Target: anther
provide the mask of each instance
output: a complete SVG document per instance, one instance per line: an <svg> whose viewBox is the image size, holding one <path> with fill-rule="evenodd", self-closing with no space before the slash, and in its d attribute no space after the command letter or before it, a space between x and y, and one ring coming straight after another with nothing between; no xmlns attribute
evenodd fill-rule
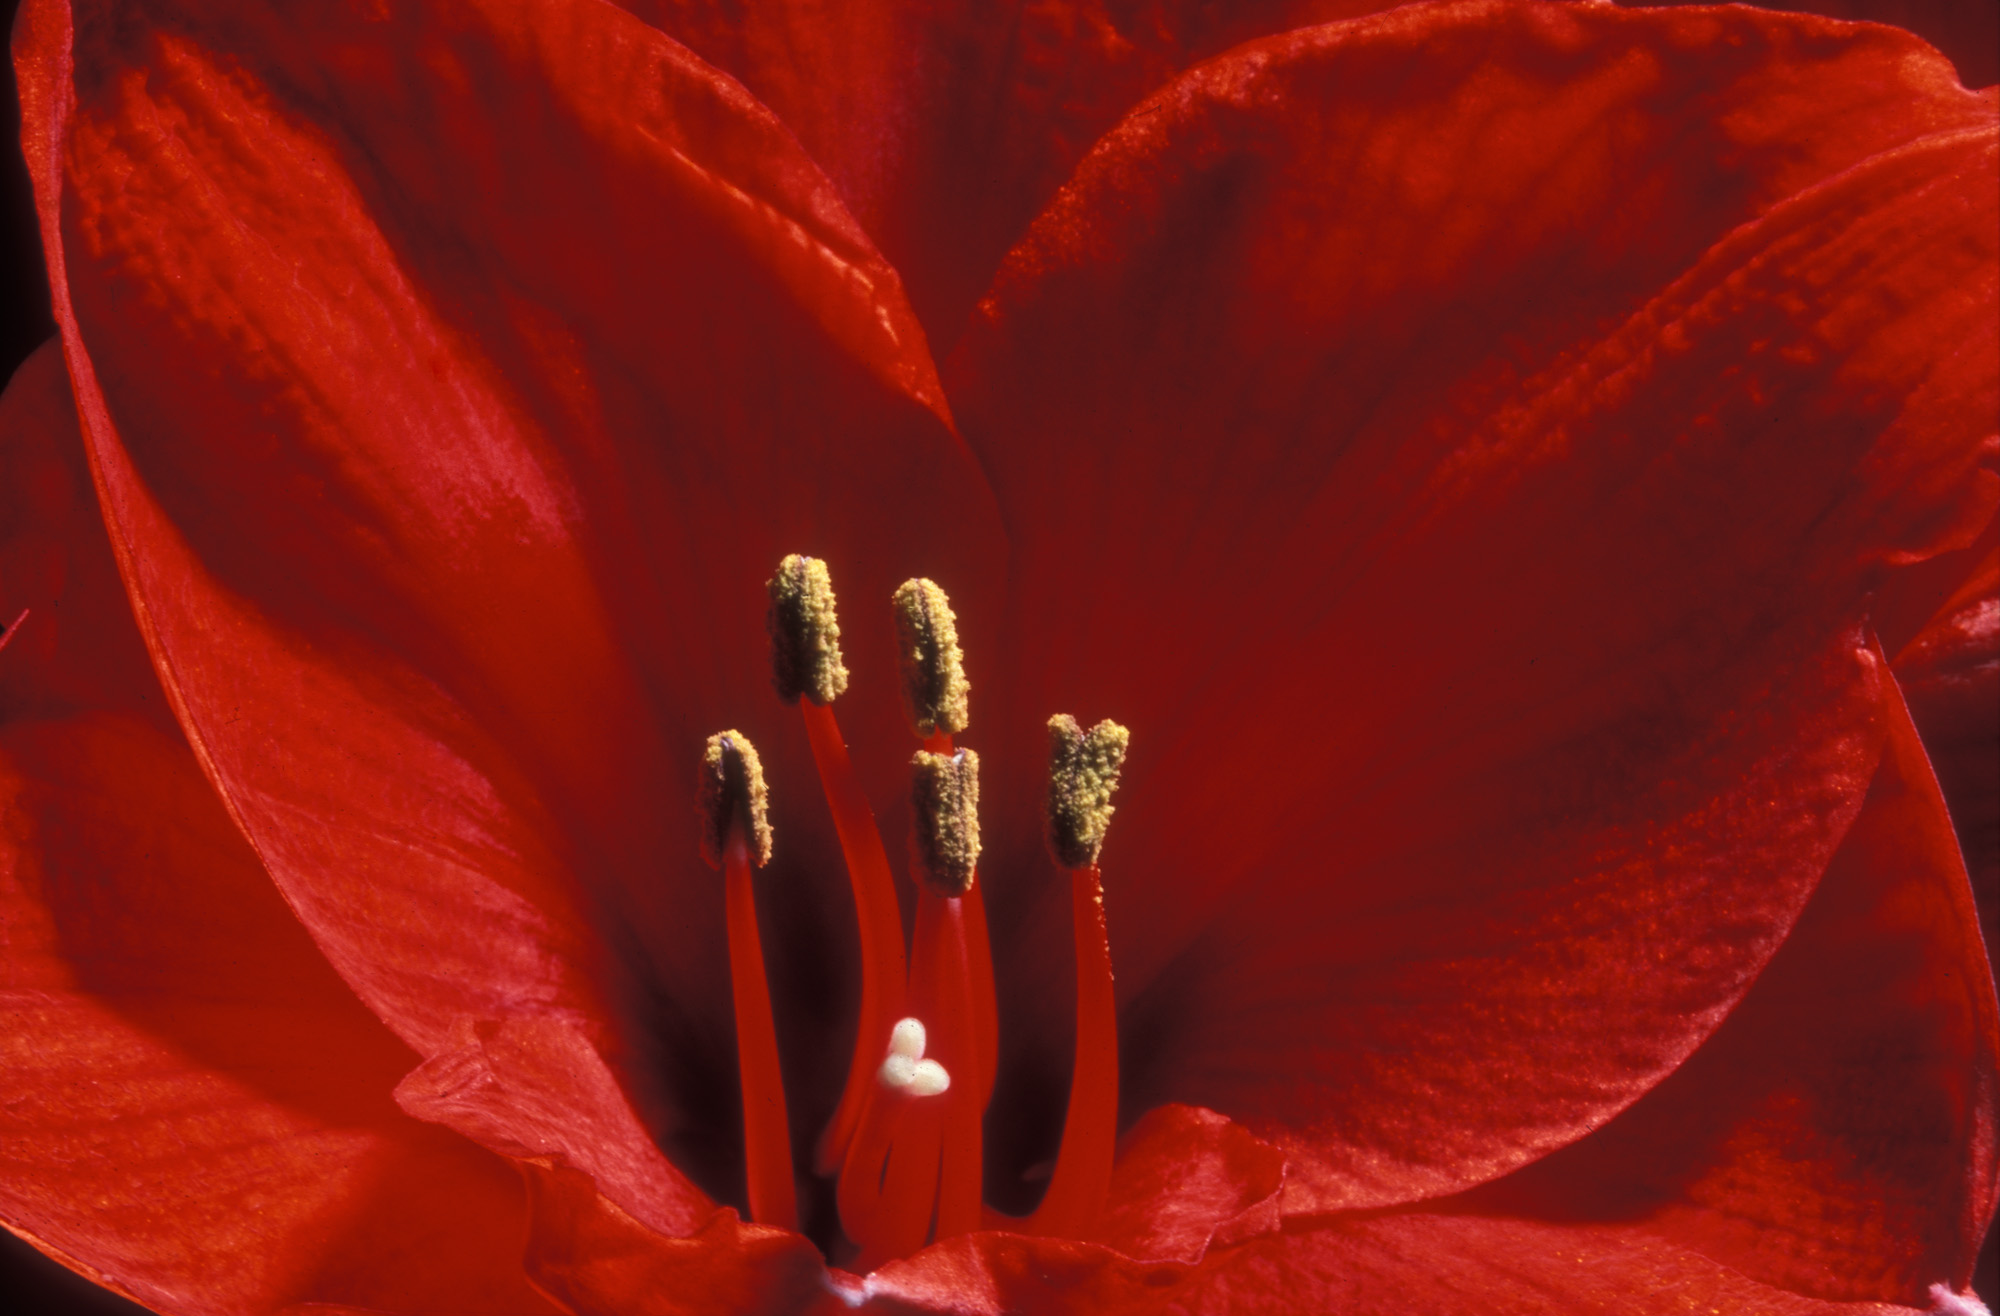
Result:
<svg viewBox="0 0 2000 1316"><path fill-rule="evenodd" d="M730 824L740 820L753 860L759 868L769 862L773 838L767 815L768 795L757 753L750 741L739 732L727 730L708 737L698 777L697 803L703 822L701 842L703 856L712 868L724 867Z"/></svg>
<svg viewBox="0 0 2000 1316"><path fill-rule="evenodd" d="M1050 718L1050 762L1047 807L1048 844L1056 863L1067 870L1095 866L1114 807L1111 803L1129 742L1128 729L1107 719L1084 732L1074 718L1065 714Z"/></svg>
<svg viewBox="0 0 2000 1316"><path fill-rule="evenodd" d="M783 559L767 586L770 600L766 623L772 643L774 684L780 697L788 701L805 697L822 706L830 703L847 689L848 675L842 661L834 598L827 566L819 560L792 553Z"/></svg>
<svg viewBox="0 0 2000 1316"><path fill-rule="evenodd" d="M957 898L972 888L980 846L978 822L978 755L968 749L947 755L920 751L913 757L911 858L914 872L940 897Z"/></svg>
<svg viewBox="0 0 2000 1316"><path fill-rule="evenodd" d="M906 581L896 590L893 600L905 705L914 728L920 737L962 732L969 723L969 688L956 635L955 617L945 592L929 579L918 578Z"/></svg>

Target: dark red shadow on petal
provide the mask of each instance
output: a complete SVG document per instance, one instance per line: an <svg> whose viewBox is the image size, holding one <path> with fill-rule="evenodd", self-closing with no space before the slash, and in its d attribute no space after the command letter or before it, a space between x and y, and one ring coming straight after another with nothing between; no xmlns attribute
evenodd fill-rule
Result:
<svg viewBox="0 0 2000 1316"><path fill-rule="evenodd" d="M781 118L835 182L850 208L898 270L936 351L948 353L1006 253L1096 140L1143 98L1193 64L1255 37L1390 8L1394 0L1268 0L1223 6L1200 0L1144 0L1140 3L938 3L886 0L830 7L799 3L728 5L698 0L627 0L625 6L740 80Z"/></svg>
<svg viewBox="0 0 2000 1316"><path fill-rule="evenodd" d="M1965 93L1937 56L1904 34L1742 9L1695 13L1468 4L1425 6L1255 44L1190 74L1107 137L1012 257L949 371L957 414L993 478L1017 553L992 788L989 898L1012 1025L1005 1110L1059 1109L1066 1002L1043 966L1062 962L1032 850L1039 715L1115 716L1136 734L1104 867L1132 1101L1194 1100L1244 1120L1293 1154L1297 1191L1330 1208L1454 1190L1581 1135L1655 1084L1713 1028L1783 938L1863 798L1876 746L1872 664L1854 656L1870 593L1892 567L1966 546L1992 514L1994 371L1992 98ZM1049 1154L1026 1124L988 1144L1025 1164Z"/></svg>
<svg viewBox="0 0 2000 1316"><path fill-rule="evenodd" d="M764 674L761 582L785 551L825 555L864 606L913 573L996 597L1001 544L979 472L950 431L920 332L889 269L789 137L739 87L609 5L471 6L388 27L339 6L150 15L127 7L80 7L72 114L64 6L32 7L22 43L31 143L71 353L124 562L191 735L275 877L342 975L423 1055L451 1054L467 1027L544 1014L574 1026L616 1071L615 1101L595 1125L640 1128L649 1145L569 1150L637 1166L659 1142L713 1195L741 1192L719 885L698 859L688 781L702 738L720 724L748 728L784 781L775 941L802 1017L787 1022L807 1100L792 1106L803 1145L837 1092L851 925L803 741ZM856 755L885 800L899 790L904 743L889 735ZM857 630L853 660L891 671L887 627ZM885 680L852 701L885 728L901 723ZM550 1074L549 1104L588 1095Z"/></svg>
<svg viewBox="0 0 2000 1316"><path fill-rule="evenodd" d="M1939 49L1953 61L1963 84L1972 88L1990 87L2000 80L2000 5L1964 0L1769 0L1759 7L1820 15L1847 20L1883 23L1907 29Z"/></svg>
<svg viewBox="0 0 2000 1316"><path fill-rule="evenodd" d="M327 965L241 838L163 708L160 689L140 653L87 477L61 358L51 346L22 369L0 403L0 474L26 477L0 482L0 589L42 590L46 647L5 653L0 778L7 822L0 836L0 961L10 1095L0 1119L0 1209L11 1226L90 1276L162 1310L260 1310L315 1297L396 1311L464 1301L493 1313L546 1313L519 1273L522 1192L512 1168L451 1133L415 1122L398 1111L389 1093L416 1058L365 1009Z"/></svg>
<svg viewBox="0 0 2000 1316"><path fill-rule="evenodd" d="M1772 1286L1830 1300L1899 1302L1923 1307L1935 1282L1964 1288L1995 1206L1995 1128L2000 1121L2000 1013L1956 839L1914 727L1892 683L1883 695L1890 740L1865 805L1790 937L1728 1021L1676 1073L1604 1129L1501 1182L1459 1199L1466 1210L1526 1215L1566 1222L1633 1222Z"/></svg>

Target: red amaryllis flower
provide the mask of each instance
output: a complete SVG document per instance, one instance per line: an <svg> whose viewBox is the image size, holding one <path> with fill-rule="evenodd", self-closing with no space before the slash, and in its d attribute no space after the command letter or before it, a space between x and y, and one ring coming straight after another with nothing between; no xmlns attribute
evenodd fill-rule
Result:
<svg viewBox="0 0 2000 1316"><path fill-rule="evenodd" d="M1907 33L1740 8L1640 11L1473 0L1288 31L1053 8L996 35L923 6L816 24L800 10L716 32L682 12L587 2L152 6L31 0L16 31L25 126L62 336L7 391L2 652L6 1022L0 1219L98 1281L169 1313L1194 1310L1852 1313L1957 1308L1995 1199L1996 1007L1960 851L1891 658L1937 710L1989 653L1996 391L1995 104ZM937 1178L877 1190L917 1235L890 1247L809 1166L855 1056L855 912L804 730L769 688L764 581L792 551L832 564L852 685L839 704L859 785L897 853L911 814L890 591L915 576L952 591L986 773L979 873L999 1003L996 1064L947 1028L955 1089L992 1098L970 1181L959 1124L932 1133ZM1116 718L1134 733L1101 892L1117 989L1118 1111L1066 1120L1073 1040L1100 1103L1107 1021L1071 983L1071 889L1041 853L1045 718ZM778 1060L759 1065L741 862L710 870L688 787L706 738L728 726L756 741L771 788L776 857L756 882ZM1110 1161L1103 1206L1024 1223L1038 1162Z"/></svg>

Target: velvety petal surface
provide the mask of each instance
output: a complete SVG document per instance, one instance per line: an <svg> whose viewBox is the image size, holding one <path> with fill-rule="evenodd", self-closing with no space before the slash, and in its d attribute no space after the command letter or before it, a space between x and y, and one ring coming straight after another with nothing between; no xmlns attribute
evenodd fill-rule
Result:
<svg viewBox="0 0 2000 1316"><path fill-rule="evenodd" d="M1462 1188L1576 1138L1653 1086L1714 1029L1782 940L1855 815L1876 766L1880 667L1860 632L1871 591L1893 567L1967 545L1993 512L1990 432L1996 403L1993 98L1966 93L1937 54L1900 32L1739 9L1660 12L1483 3L1418 7L1245 46L1176 82L1106 138L1016 251L948 372L959 419L990 473L1016 547L1002 708L1116 717L1136 734L1104 867L1131 1111L1171 1098L1212 1106L1286 1148L1289 1210L1380 1205ZM1061 1038L1067 1002L1041 970L1061 928L1049 884L995 876L988 889L1015 1038ZM1034 873L1034 785L1004 765L1037 763L1038 717L991 729L988 874Z"/></svg>
<svg viewBox="0 0 2000 1316"><path fill-rule="evenodd" d="M1581 1316L1678 1316L1690 1312L1722 1312L1737 1316L1912 1316L1931 1309L1897 1304L1830 1302L1766 1285L1714 1260L1640 1229L1614 1224L1562 1226L1541 1221L1401 1212L1347 1219L1250 1246L1218 1261L1151 1309L1179 1314L1305 1309L1342 1312L1344 1316L1399 1316L1412 1311L1449 1311L1466 1316L1534 1316L1554 1310Z"/></svg>
<svg viewBox="0 0 2000 1316"><path fill-rule="evenodd" d="M31 609L0 664L0 1070L0 1222L84 1274L165 1314L271 1313L303 1301L345 1303L402 1316L551 1313L522 1277L523 1189L512 1167L453 1134L408 1118L390 1096L413 1057L328 968L228 818L169 716L131 620L83 463L68 381L53 343L23 366L0 403L0 607Z"/></svg>
<svg viewBox="0 0 2000 1316"><path fill-rule="evenodd" d="M1884 687L1888 745L1865 804L1791 936L1729 1019L1682 1068L1598 1133L1470 1196L1484 1210L1572 1222L1635 1222L1769 1285L1829 1299L1898 1301L1921 1306L1932 1283L1964 1288L1995 1206L1994 1148L2000 1045L1991 975L1950 821L1911 720L1892 684Z"/></svg>
<svg viewBox="0 0 2000 1316"><path fill-rule="evenodd" d="M764 579L788 550L831 557L858 599L884 598L903 576L926 573L977 589L996 567L999 539L979 474L950 430L922 336L894 277L788 134L734 84L652 29L609 5L442 3L390 17L369 4L218 5L187 12L34 0L16 32L27 140L67 353L112 532L156 664L201 759L275 879L338 970L420 1055L447 1066L472 1038L519 1021L535 1046L489 1048L466 1063L521 1065L495 1079L519 1100L520 1128L497 1128L490 1107L466 1127L508 1151L531 1147L593 1173L653 1228L695 1228L712 1206L658 1147L715 1194L737 1191L738 1143L719 881L698 859L691 779L704 736L732 723L758 740L779 780L812 781L803 746L760 661ZM803 860L835 852L821 806L780 797L779 918L817 931L779 991L823 1010L797 1019L802 1076L841 1062L842 944L822 930L850 926L841 877ZM887 626L855 631L852 660L891 670ZM609 1075L533 1062L543 1047L596 1052ZM894 727L893 690L884 682L853 703Z"/></svg>
<svg viewBox="0 0 2000 1316"><path fill-rule="evenodd" d="M1909 30L1946 54L1953 62L1964 85L1974 89L1992 86L2000 79L2000 6L1956 0L1768 0L1759 7L1822 15L1835 18L1888 24Z"/></svg>
<svg viewBox="0 0 2000 1316"><path fill-rule="evenodd" d="M1276 1149L1215 1112L1171 1104L1150 1111L1122 1138L1105 1215L1087 1240L1027 1236L1007 1229L1005 1220L989 1215L989 1229L941 1242L906 1260L891 1262L864 1278L836 1276L836 1285L846 1300L886 1311L948 1312L958 1316L1004 1316L1013 1312L1090 1313L1153 1309L1165 1293L1229 1248L1277 1233L1285 1159Z"/></svg>
<svg viewBox="0 0 2000 1316"><path fill-rule="evenodd" d="M967 3L879 0L837 4L798 0L742 6L701 0L626 0L626 5L743 82L793 130L900 272L934 346L948 351L1003 256L1097 138L1145 96L1189 66L1246 39L1390 7L1394 0L1263 0L1241 5L1198 0Z"/></svg>
<svg viewBox="0 0 2000 1316"><path fill-rule="evenodd" d="M1895 669L1945 797L1969 869L1989 952L2000 949L2000 757L1993 751L2000 742L2000 550L1988 547L1962 585L1895 657Z"/></svg>

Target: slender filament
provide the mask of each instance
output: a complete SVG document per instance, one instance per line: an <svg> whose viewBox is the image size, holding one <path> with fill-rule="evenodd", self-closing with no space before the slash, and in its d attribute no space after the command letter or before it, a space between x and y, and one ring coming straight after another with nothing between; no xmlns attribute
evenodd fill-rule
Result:
<svg viewBox="0 0 2000 1316"><path fill-rule="evenodd" d="M1076 971L1076 1037L1072 1083L1059 1153L1045 1198L1029 1219L1029 1233L1084 1238L1101 1213L1108 1194L1115 1149L1118 1099L1118 1070L1115 1002L1099 870L1093 866L1071 870Z"/></svg>
<svg viewBox="0 0 2000 1316"><path fill-rule="evenodd" d="M798 1223L788 1121L769 993L756 918L749 851L741 821L731 821L725 851L726 914L743 1113L747 1187L751 1217L755 1222L796 1230Z"/></svg>
<svg viewBox="0 0 2000 1316"><path fill-rule="evenodd" d="M977 1080L981 1043L975 1030L964 898L948 898L923 888L919 894L911 988L913 1004L936 1020L937 1057L950 1071L968 1078L937 1099L942 1108L936 1237L941 1239L980 1228L980 1199L983 1186L983 1119L987 1093Z"/></svg>
<svg viewBox="0 0 2000 1316"><path fill-rule="evenodd" d="M823 1176L841 1165L860 1118L873 1075L887 1047L890 1030L903 1013L905 962L901 916L883 843L830 705L820 705L801 695L799 706L847 867L857 913L862 976L858 1027L854 1052L842 1097L815 1150L815 1168Z"/></svg>
<svg viewBox="0 0 2000 1316"><path fill-rule="evenodd" d="M22 624L29 615L30 609L24 607L19 614L0 632L0 650L4 650L13 639Z"/></svg>

